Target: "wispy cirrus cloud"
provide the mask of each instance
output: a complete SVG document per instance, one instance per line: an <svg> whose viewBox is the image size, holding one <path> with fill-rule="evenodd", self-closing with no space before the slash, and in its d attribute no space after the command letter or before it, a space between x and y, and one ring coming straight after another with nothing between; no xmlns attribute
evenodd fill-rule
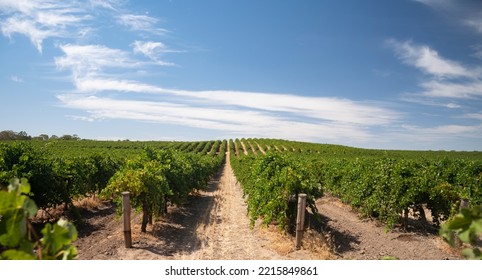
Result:
<svg viewBox="0 0 482 280"><path fill-rule="evenodd" d="M16 83L24 83L24 80L21 78L15 75L12 75L10 78L10 80Z"/></svg>
<svg viewBox="0 0 482 280"><path fill-rule="evenodd" d="M2 0L0 3L0 12L6 16L0 23L1 30L4 36L11 38L14 34L19 34L27 36L40 53L42 50L42 45L44 40L51 37L70 37L74 34L78 35L78 32L71 32L71 29L81 28L84 22L92 18L77 1L60 1L46 0L42 1L28 0L17 1L13 0Z"/></svg>
<svg viewBox="0 0 482 280"><path fill-rule="evenodd" d="M293 117L302 117L311 119L370 126L379 125L387 125L399 119L401 115L396 112L368 102L357 102L347 99L331 97L308 97L295 95L271 93L248 92L224 90L210 91L192 91L173 89L169 89L130 80L104 79L100 78L88 77L88 78L76 81L77 90L86 93L90 93L108 91L113 91L137 93L145 93L183 97L187 103L195 103L201 106L222 107L231 106L231 108L247 108L261 111L283 113L289 113Z"/></svg>
<svg viewBox="0 0 482 280"><path fill-rule="evenodd" d="M94 8L99 7L112 10L117 10L116 6L119 6L119 0L90 0L90 5Z"/></svg>
<svg viewBox="0 0 482 280"><path fill-rule="evenodd" d="M396 133L392 136L409 141L425 141L427 142L461 138L467 138L482 139L482 125L443 125L431 127L425 127L410 125L403 125L403 133Z"/></svg>
<svg viewBox="0 0 482 280"><path fill-rule="evenodd" d="M64 56L54 58L55 65L60 69L65 69L70 70L74 78L74 81L87 77L101 75L105 73L107 69L128 68L137 68L143 62L132 59L130 53L124 50L109 48L102 45L87 45L66 44L57 46L64 54Z"/></svg>
<svg viewBox="0 0 482 280"><path fill-rule="evenodd" d="M413 0L419 2L444 14L448 15L449 17L462 24L466 26L470 27L477 32L482 33L482 2L477 0Z"/></svg>
<svg viewBox="0 0 482 280"><path fill-rule="evenodd" d="M472 119L481 120L482 122L482 112L477 112L479 113L473 113L465 114L461 117L465 118L468 118Z"/></svg>
<svg viewBox="0 0 482 280"><path fill-rule="evenodd" d="M11 38L16 34L27 36L40 53L43 49L43 42L49 38L69 38L78 39L79 36L87 36L94 32L95 18L99 16L95 11L100 8L109 11L108 18L131 31L139 31L157 35L162 35L168 33L169 31L158 26L159 19L145 15L126 13L122 7L122 2L115 0L91 0L87 3L73 0L62 1L50 0L0 0L0 14L4 15L4 18L0 18L0 30L4 36Z"/></svg>
<svg viewBox="0 0 482 280"><path fill-rule="evenodd" d="M478 80L474 81L463 82L429 80L420 84L423 89L422 95L429 97L444 98L461 99L467 99L482 98L482 81Z"/></svg>
<svg viewBox="0 0 482 280"><path fill-rule="evenodd" d="M477 32L482 33L482 19L479 17L482 16L482 13L481 13L475 18L467 19L463 22L467 25L475 29Z"/></svg>
<svg viewBox="0 0 482 280"><path fill-rule="evenodd" d="M177 52L179 51L170 50L166 45L161 42L147 41L140 41L136 40L132 45L133 51L136 54L141 54L149 58L156 63L163 66L173 66L176 64L169 62L164 61L160 58L163 54Z"/></svg>
<svg viewBox="0 0 482 280"><path fill-rule="evenodd" d="M71 95L60 95L58 97L66 107L83 110L90 113L86 120L119 119L168 124L198 128L223 131L224 133L260 137L274 137L303 140L318 140L322 139L334 141L340 141L347 136L362 142L374 138L368 129L351 124L334 122L309 122L260 111L248 108L236 109L224 109L214 106L205 107L190 103L176 103L130 100L123 100L93 96Z"/></svg>
<svg viewBox="0 0 482 280"><path fill-rule="evenodd" d="M447 59L439 55L437 51L426 45L421 45L408 41L400 41L392 39L387 40L387 45L393 49L400 60L404 63L415 67L427 75L420 81L419 86L422 89L418 92L408 94L408 99L405 96L405 100L410 100L430 105L442 105L444 106L448 103L429 101L424 100L424 98L449 99L478 99L482 98L482 68L466 66L459 62ZM460 108L460 106L446 106L449 108ZM453 102L449 102L448 104L454 104Z"/></svg>
<svg viewBox="0 0 482 280"><path fill-rule="evenodd" d="M117 23L124 26L128 28L132 31L138 31L151 33L159 35L162 35L170 32L166 29L156 26L160 19L146 15L144 15L125 13L126 14L120 14L116 16Z"/></svg>
<svg viewBox="0 0 482 280"><path fill-rule="evenodd" d="M387 40L387 44L394 49L398 57L405 63L415 67L428 74L438 78L454 78L458 77L475 78L480 74L464 66L457 62L441 57L436 50L433 49L426 45L420 45L416 44L411 41L400 41L393 39Z"/></svg>

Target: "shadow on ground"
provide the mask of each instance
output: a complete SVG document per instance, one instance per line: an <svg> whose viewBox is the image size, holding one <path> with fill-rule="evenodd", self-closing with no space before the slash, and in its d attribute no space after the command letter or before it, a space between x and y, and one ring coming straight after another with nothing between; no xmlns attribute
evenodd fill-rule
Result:
<svg viewBox="0 0 482 280"><path fill-rule="evenodd" d="M215 178L211 180L205 190L191 193L186 201L182 206L170 207L167 215L152 226L152 231L141 235L141 238L133 242L133 249L145 250L158 255L171 257L177 254L190 254L200 249L202 244L208 241L197 236L196 231L199 226L206 226L210 223L210 219L209 215L214 205L214 198L213 194L217 189L222 172L219 172Z"/></svg>

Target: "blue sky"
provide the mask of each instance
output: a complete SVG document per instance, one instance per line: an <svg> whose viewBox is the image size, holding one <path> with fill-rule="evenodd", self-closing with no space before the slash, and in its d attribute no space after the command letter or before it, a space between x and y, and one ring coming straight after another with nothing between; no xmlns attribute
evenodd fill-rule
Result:
<svg viewBox="0 0 482 280"><path fill-rule="evenodd" d="M256 1L187 0L143 1L109 0L74 1L0 0L0 105L0 130L27 131L30 135L49 134L78 134L82 139L199 140L249 137L276 138L384 149L482 150L482 2L461 0L321 1L316 0Z"/></svg>

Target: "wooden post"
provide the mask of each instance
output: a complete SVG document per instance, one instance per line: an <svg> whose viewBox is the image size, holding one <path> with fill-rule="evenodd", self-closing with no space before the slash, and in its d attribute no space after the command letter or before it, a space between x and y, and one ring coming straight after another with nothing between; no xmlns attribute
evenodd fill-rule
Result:
<svg viewBox="0 0 482 280"><path fill-rule="evenodd" d="M125 248L131 248L132 246L131 232L130 217L131 210L130 199L130 193L128 192L122 192L122 210L123 214L124 230Z"/></svg>
<svg viewBox="0 0 482 280"><path fill-rule="evenodd" d="M296 224L296 241L295 246L298 251L301 247L301 242L303 233L304 225L305 214L306 202L306 194L299 194L298 197L297 217Z"/></svg>

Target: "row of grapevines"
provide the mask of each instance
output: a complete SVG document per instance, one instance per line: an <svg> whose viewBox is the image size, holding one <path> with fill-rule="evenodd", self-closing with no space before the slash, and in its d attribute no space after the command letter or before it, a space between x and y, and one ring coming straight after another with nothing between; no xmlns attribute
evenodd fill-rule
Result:
<svg viewBox="0 0 482 280"><path fill-rule="evenodd" d="M87 194L99 193L107 184L110 178L124 162L120 159L114 158L107 154L92 154L88 156L68 158L64 157L56 157L48 153L44 150L33 147L29 142L5 144L0 145L0 188L7 185L12 178L25 178L29 180L35 200L38 206L42 208L54 206L63 203L70 205L73 198Z"/></svg>
<svg viewBox="0 0 482 280"><path fill-rule="evenodd" d="M104 141L64 141L65 143L46 141L41 145L33 142L23 141L25 142L6 142L0 144L0 188L5 188L12 178L27 178L30 183L37 205L42 208L55 206L63 203L68 207L73 199L88 194L96 194L105 188L112 176L126 164L127 160L138 157L144 150L137 151L141 142L115 141L108 142ZM161 149L171 146L176 142L145 142L145 146L155 149ZM121 156L117 153L119 149L127 151L125 156ZM215 157L218 162L223 160L222 156ZM211 142L200 142L205 146ZM128 143L132 145L132 149L129 149ZM211 158L218 154L212 153Z"/></svg>
<svg viewBox="0 0 482 280"><path fill-rule="evenodd" d="M433 221L438 224L456 213L461 199L468 199L473 205L482 204L482 162L466 160L412 160L388 158L367 158L363 159L336 159L324 160L316 159L312 165L316 171L318 179L326 190L338 196L345 202L358 209L367 216L377 217L391 227L400 220L402 211L406 211L410 208L422 215L422 204L431 210Z"/></svg>
<svg viewBox="0 0 482 280"><path fill-rule="evenodd" d="M288 155L276 153L268 153L265 155L258 154L258 156L249 155L243 156L239 155L235 156L233 152L235 146L230 143L231 153L231 163L236 176L243 188L244 193L247 200L248 211L252 226L258 218L262 218L264 225L275 221L281 229L289 230L293 230L295 224L297 200L298 194L303 193L307 194L307 204L313 212L316 212L315 200L323 195L323 193L320 185L315 182L307 167L303 162Z"/></svg>
<svg viewBox="0 0 482 280"><path fill-rule="evenodd" d="M481 154L476 152L392 151L371 150L347 147L336 145L328 145L269 139L235 139L230 146L232 150L232 155L239 155L233 159L236 175L244 185L249 184L247 189L258 184L262 191L263 186L258 183L265 179L267 175L255 170L255 159L247 160L242 152L235 154L235 146L241 149L241 144L254 143L267 147L266 149L279 155L283 155L292 162L298 162L302 166L296 170L307 168L311 170L304 173L305 179L309 178L317 184L324 190L332 193L367 216L377 217L391 227L400 220L402 211L407 213L409 208L422 216L424 215L422 204L431 210L433 221L438 224L456 213L461 199L468 199L472 205L482 204L482 165ZM259 175L258 182L248 181L245 177L254 177ZM272 177L281 176L281 171L276 175L269 175Z"/></svg>
<svg viewBox="0 0 482 280"><path fill-rule="evenodd" d="M170 149L162 149L158 150L150 148L146 148L142 154L138 158L128 161L127 164L114 174L107 187L102 191L101 195L119 201L121 197L121 193L125 191L129 191L131 195L131 201L134 208L142 209L143 217L141 231L145 232L147 224L154 214L156 216L166 213L168 204L180 204L184 202L190 192L194 189L200 190L206 187L209 180L215 173L217 173L223 162L226 142L224 142L222 154L214 155L205 155L194 153L188 153Z"/></svg>

